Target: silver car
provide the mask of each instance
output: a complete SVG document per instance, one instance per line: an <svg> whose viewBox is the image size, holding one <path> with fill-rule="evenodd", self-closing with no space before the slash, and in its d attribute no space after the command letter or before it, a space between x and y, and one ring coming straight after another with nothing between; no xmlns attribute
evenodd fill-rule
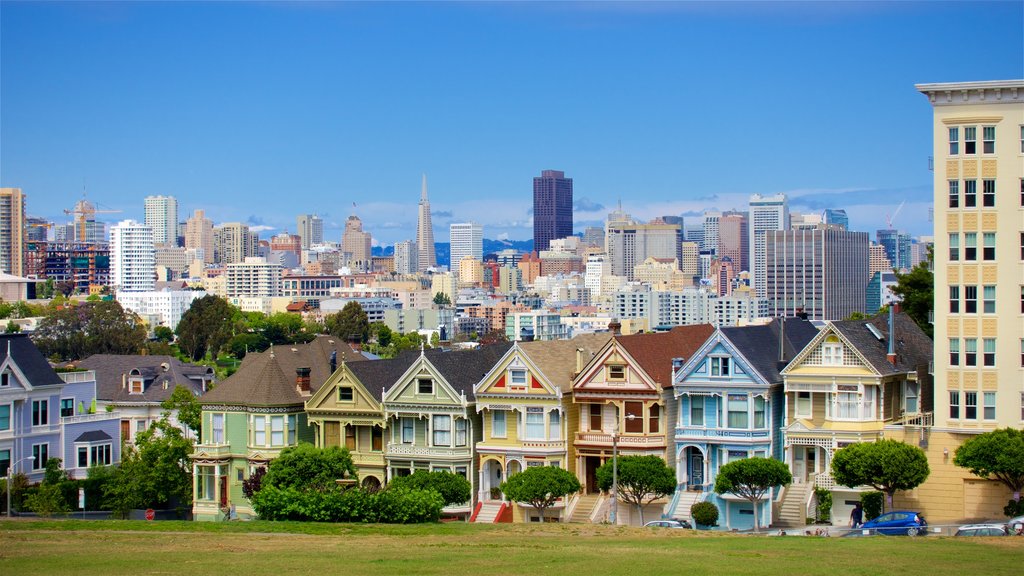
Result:
<svg viewBox="0 0 1024 576"><path fill-rule="evenodd" d="M958 537L967 536L1006 536L1011 533L1007 525L999 523L985 523L983 524L969 524L960 527L954 535Z"/></svg>

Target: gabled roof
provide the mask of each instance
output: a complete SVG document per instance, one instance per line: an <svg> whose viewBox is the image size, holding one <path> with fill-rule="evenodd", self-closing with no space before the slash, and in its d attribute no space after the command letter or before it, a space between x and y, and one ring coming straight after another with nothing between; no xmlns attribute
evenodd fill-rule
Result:
<svg viewBox="0 0 1024 576"><path fill-rule="evenodd" d="M769 383L782 382L780 371L801 352L818 333L818 329L810 322L799 318L775 318L767 324L738 327L724 327L719 330L736 351L743 356L758 373ZM780 356L780 337L782 341Z"/></svg>
<svg viewBox="0 0 1024 576"><path fill-rule="evenodd" d="M393 386L419 357L419 351L407 351L400 354L395 358L347 364L347 368L359 381L370 396L379 403L383 401L384 390Z"/></svg>
<svg viewBox="0 0 1024 576"><path fill-rule="evenodd" d="M854 346L880 375L910 372L927 365L933 356L932 341L905 312L894 314L896 365L890 363L887 356L889 341L888 315L883 313L866 320L836 321L830 323L834 328L850 345ZM865 324L871 324L884 337L880 341Z"/></svg>
<svg viewBox="0 0 1024 576"><path fill-rule="evenodd" d="M3 334L0 343L0 363L4 362L9 356L13 361L32 387L60 384L64 382L31 340L25 334Z"/></svg>
<svg viewBox="0 0 1024 576"><path fill-rule="evenodd" d="M576 359L577 349L582 349L588 362L612 337L608 332L579 335L570 340L520 342L518 346L541 371L550 382L564 392L570 392L572 388L572 383L576 373Z"/></svg>
<svg viewBox="0 0 1024 576"><path fill-rule="evenodd" d="M688 360L714 332L715 328L709 324L676 326L668 332L638 334L614 337L616 341L634 358L647 375L664 388L672 387L673 358Z"/></svg>
<svg viewBox="0 0 1024 576"><path fill-rule="evenodd" d="M500 343L492 345L482 346L472 350L456 351L447 351L439 349L430 350L425 353L426 358L440 373L456 393L463 393L468 397L472 397L474 386L486 375L511 347L511 343Z"/></svg>
<svg viewBox="0 0 1024 576"><path fill-rule="evenodd" d="M118 402L161 402L171 396L176 386L180 385L189 389L197 396L203 393L202 380L213 382L215 378L212 368L205 366L185 363L174 357L161 355L131 355L97 354L80 361L68 363L69 366L87 370L93 370L96 374L98 400ZM131 394L126 384L127 380L131 375L139 375L145 380L145 387L142 394Z"/></svg>

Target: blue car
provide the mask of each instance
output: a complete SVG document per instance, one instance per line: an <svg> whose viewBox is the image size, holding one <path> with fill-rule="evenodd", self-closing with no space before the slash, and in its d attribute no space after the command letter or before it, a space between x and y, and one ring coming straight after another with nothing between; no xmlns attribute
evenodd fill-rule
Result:
<svg viewBox="0 0 1024 576"><path fill-rule="evenodd" d="M911 511L891 511L863 524L862 528L875 531L880 534L891 535L903 535L914 536L927 534L927 522L921 514Z"/></svg>

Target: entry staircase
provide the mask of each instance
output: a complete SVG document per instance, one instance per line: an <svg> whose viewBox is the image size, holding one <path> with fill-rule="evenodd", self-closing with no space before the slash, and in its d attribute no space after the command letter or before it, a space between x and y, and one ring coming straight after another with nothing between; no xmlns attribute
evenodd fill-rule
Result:
<svg viewBox="0 0 1024 576"><path fill-rule="evenodd" d="M576 523L590 523L590 518L595 506L601 501L601 494L578 495L578 499L569 522Z"/></svg>
<svg viewBox="0 0 1024 576"><path fill-rule="evenodd" d="M678 492L674 498L674 504L671 509L667 511L667 517L670 518L690 519L691 515L690 510L694 504L703 500L705 495L704 492L683 490Z"/></svg>
<svg viewBox="0 0 1024 576"><path fill-rule="evenodd" d="M772 525L773 527L788 528L800 527L806 524L806 518L808 498L814 487L813 483L793 483L787 488L777 514Z"/></svg>
<svg viewBox="0 0 1024 576"><path fill-rule="evenodd" d="M480 523L495 523L498 515L502 508L503 503L499 501L495 502L482 502L473 522Z"/></svg>

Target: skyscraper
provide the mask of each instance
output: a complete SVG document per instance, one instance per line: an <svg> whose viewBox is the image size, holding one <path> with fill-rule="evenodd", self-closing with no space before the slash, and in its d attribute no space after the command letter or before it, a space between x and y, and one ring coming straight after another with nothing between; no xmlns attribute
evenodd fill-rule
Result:
<svg viewBox="0 0 1024 576"><path fill-rule="evenodd" d="M450 228L450 269L453 274L459 275L459 265L463 257L469 256L482 263L483 258L483 226L469 221L468 223L451 223Z"/></svg>
<svg viewBox="0 0 1024 576"><path fill-rule="evenodd" d="M749 262L751 269L750 279L752 288L758 296L764 296L765 259L765 231L772 230L785 230L790 228L788 202L785 193L772 196L762 196L756 193L750 197L749 204Z"/></svg>
<svg viewBox="0 0 1024 576"><path fill-rule="evenodd" d="M701 252L708 252L714 254L718 246L719 222L722 215L719 211L705 211L703 215L702 225L703 231L700 248Z"/></svg>
<svg viewBox="0 0 1024 576"><path fill-rule="evenodd" d="M210 219L205 218L204 210L198 209L194 211L193 216L186 221L185 232L185 246L186 250L194 250L197 255L201 252L203 262L209 264L215 262L214 234L213 223Z"/></svg>
<svg viewBox="0 0 1024 576"><path fill-rule="evenodd" d="M893 268L903 271L909 269L911 236L909 234L892 229L879 229L876 233L876 238L879 244L885 248L887 258L891 263Z"/></svg>
<svg viewBox="0 0 1024 576"><path fill-rule="evenodd" d="M718 229L718 241L715 253L719 259L729 257L737 274L742 271L750 271L749 252L749 234L748 230L749 224L747 213L729 212L724 214L719 218Z"/></svg>
<svg viewBox="0 0 1024 576"><path fill-rule="evenodd" d="M649 257L672 259L679 259L679 224L666 224L659 221L643 224L637 222L620 209L609 213L606 228L606 249L612 275L627 277L631 280L635 280L634 268Z"/></svg>
<svg viewBox="0 0 1024 576"><path fill-rule="evenodd" d="M428 269L436 267L436 256L430 210L430 206L427 194L427 179L425 173L422 178L422 188L418 211L416 245L418 250L417 259L417 271L424 272Z"/></svg>
<svg viewBox="0 0 1024 576"><path fill-rule="evenodd" d="M323 221L318 215L312 214L304 214L297 217L297 233L301 239L301 250L308 250L312 244L318 244L323 243Z"/></svg>
<svg viewBox="0 0 1024 576"><path fill-rule="evenodd" d="M216 254L215 258L218 263L225 264L243 262L246 257L258 256L258 234L252 233L246 224L234 222L220 225L214 229L214 246Z"/></svg>
<svg viewBox="0 0 1024 576"><path fill-rule="evenodd" d="M418 256L417 248L415 243L409 240L396 242L394 249L394 255L395 271L400 274L413 274L417 272L418 268L417 264Z"/></svg>
<svg viewBox="0 0 1024 576"><path fill-rule="evenodd" d="M370 271L372 267L372 239L370 233L363 231L361 221L356 215L350 215L347 220L342 238L342 251L351 254L350 265L351 269L363 272Z"/></svg>
<svg viewBox="0 0 1024 576"><path fill-rule="evenodd" d="M24 258L25 246L25 219L24 196L20 188L0 188L0 271L22 277L25 273L25 262Z"/></svg>
<svg viewBox="0 0 1024 576"><path fill-rule="evenodd" d="M125 220L110 228L110 271L111 283L116 291L136 292L141 291L153 291L155 284L156 272L155 253L152 229L148 226L133 220Z"/></svg>
<svg viewBox="0 0 1024 576"><path fill-rule="evenodd" d="M571 236L573 232L573 182L571 178L565 178L563 171L543 170L540 176L533 179L534 250L538 252L548 250L551 240Z"/></svg>
<svg viewBox="0 0 1024 576"><path fill-rule="evenodd" d="M824 224L833 224L842 226L845 229L849 229L849 219L845 209L829 209L825 209L822 215Z"/></svg>
<svg viewBox="0 0 1024 576"><path fill-rule="evenodd" d="M176 197L159 195L157 196L146 196L145 201L145 224L152 229L153 241L155 245L164 244L177 244L178 204Z"/></svg>

